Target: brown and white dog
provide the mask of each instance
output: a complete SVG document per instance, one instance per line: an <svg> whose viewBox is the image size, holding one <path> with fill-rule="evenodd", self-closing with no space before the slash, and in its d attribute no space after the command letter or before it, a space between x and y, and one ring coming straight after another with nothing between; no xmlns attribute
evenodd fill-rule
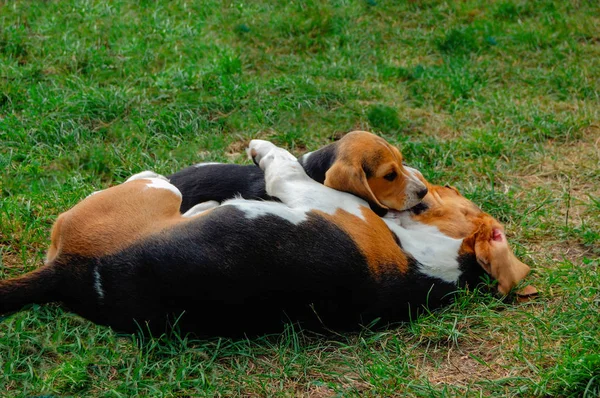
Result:
<svg viewBox="0 0 600 398"><path fill-rule="evenodd" d="M425 306L432 308L448 302L458 286L476 285L485 272L498 279L501 293L507 292L527 274L529 268L512 255L500 224L481 211L467 219L474 227L471 233L460 228L441 231L450 223L418 221L415 217L425 218L431 208L423 209L419 215L391 212L383 219L373 213L365 201L353 195L333 190L309 178L300 163L286 151L264 141L257 140L250 142L250 153L263 170L266 195L277 198L282 202L236 199L218 203L199 204L181 216L181 192L163 177L147 172L135 176L123 184L92 195L59 217L53 229L51 246L46 264L32 273L0 282L0 313L16 311L26 304L60 301L72 310L93 321L126 331L148 328L152 332L161 332L176 324L180 330L204 335L254 333L276 330L287 320L299 321L309 328L349 328L381 318L385 321L408 319ZM430 186L433 209L441 209L458 195L452 188Z"/></svg>

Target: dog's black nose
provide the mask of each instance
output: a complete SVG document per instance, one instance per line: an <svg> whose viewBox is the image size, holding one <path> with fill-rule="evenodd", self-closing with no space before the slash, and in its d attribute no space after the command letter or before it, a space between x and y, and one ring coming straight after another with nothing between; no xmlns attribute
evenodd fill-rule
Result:
<svg viewBox="0 0 600 398"><path fill-rule="evenodd" d="M418 192L417 193L418 198L421 199L425 197L428 192L427 188L424 188L424 189Z"/></svg>

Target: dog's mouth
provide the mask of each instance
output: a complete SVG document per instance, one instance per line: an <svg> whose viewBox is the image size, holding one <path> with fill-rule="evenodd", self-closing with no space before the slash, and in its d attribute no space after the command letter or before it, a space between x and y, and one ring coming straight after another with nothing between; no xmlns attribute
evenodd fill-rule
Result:
<svg viewBox="0 0 600 398"><path fill-rule="evenodd" d="M405 228L410 228L413 222L412 221L411 216L420 214L428 209L427 205L420 203L406 210L399 211L397 210L389 209L383 217L384 219L392 220L397 224Z"/></svg>
<svg viewBox="0 0 600 398"><path fill-rule="evenodd" d="M386 212L383 217L391 219L396 219L405 216L418 215L428 210L428 206L422 202L408 209L400 211L399 210L389 209Z"/></svg>
<svg viewBox="0 0 600 398"><path fill-rule="evenodd" d="M407 209L406 211L412 214L417 215L421 214L422 213L427 210L428 210L428 206L422 202L419 203L411 208Z"/></svg>

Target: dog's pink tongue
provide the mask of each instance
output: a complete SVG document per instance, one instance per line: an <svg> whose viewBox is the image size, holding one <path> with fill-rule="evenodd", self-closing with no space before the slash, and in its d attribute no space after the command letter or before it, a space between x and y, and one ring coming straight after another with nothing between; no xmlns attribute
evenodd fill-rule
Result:
<svg viewBox="0 0 600 398"><path fill-rule="evenodd" d="M494 228L493 230L493 234L492 238L494 241L501 242L503 241L503 236L504 236L503 232L499 229L498 228Z"/></svg>

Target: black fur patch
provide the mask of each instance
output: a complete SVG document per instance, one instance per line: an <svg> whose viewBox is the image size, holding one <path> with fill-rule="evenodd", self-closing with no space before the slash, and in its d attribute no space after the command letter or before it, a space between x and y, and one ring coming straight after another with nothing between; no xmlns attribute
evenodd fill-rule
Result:
<svg viewBox="0 0 600 398"><path fill-rule="evenodd" d="M311 153L307 159L306 155L302 156L298 159L308 175L314 180L322 184L324 183L326 174L333 164L337 156L337 143L333 143Z"/></svg>
<svg viewBox="0 0 600 398"><path fill-rule="evenodd" d="M182 192L183 197L180 211L184 213L195 205L206 201L213 200L220 202L234 198L237 194L245 199L260 199L271 200L270 196L266 194L263 171L259 167L252 165L246 166L230 164L208 164L201 167L191 166L169 176L169 181Z"/></svg>
<svg viewBox="0 0 600 398"><path fill-rule="evenodd" d="M477 286L481 286L484 280L484 278L487 274L483 268L479 264L476 259L475 255L469 254L463 254L458 257L458 261L460 266L461 276L459 279L459 286L462 288L468 287L473 288Z"/></svg>
<svg viewBox="0 0 600 398"><path fill-rule="evenodd" d="M213 200L220 202L233 198L237 195L245 199L277 200L278 199L267 195L264 180L264 172L257 166L247 166L231 164L208 164L200 167L192 166L186 168L167 177L181 192L183 197L180 211L184 213L195 205L206 201ZM324 183L325 175L335 160L336 144L331 144L314 152L305 160L303 156L299 160L309 177L320 183ZM369 201L370 208L378 215L383 217L388 211Z"/></svg>
<svg viewBox="0 0 600 398"><path fill-rule="evenodd" d="M409 209L410 212L416 215L418 215L422 213L428 209L428 206L422 202L420 202L420 203L413 207Z"/></svg>

